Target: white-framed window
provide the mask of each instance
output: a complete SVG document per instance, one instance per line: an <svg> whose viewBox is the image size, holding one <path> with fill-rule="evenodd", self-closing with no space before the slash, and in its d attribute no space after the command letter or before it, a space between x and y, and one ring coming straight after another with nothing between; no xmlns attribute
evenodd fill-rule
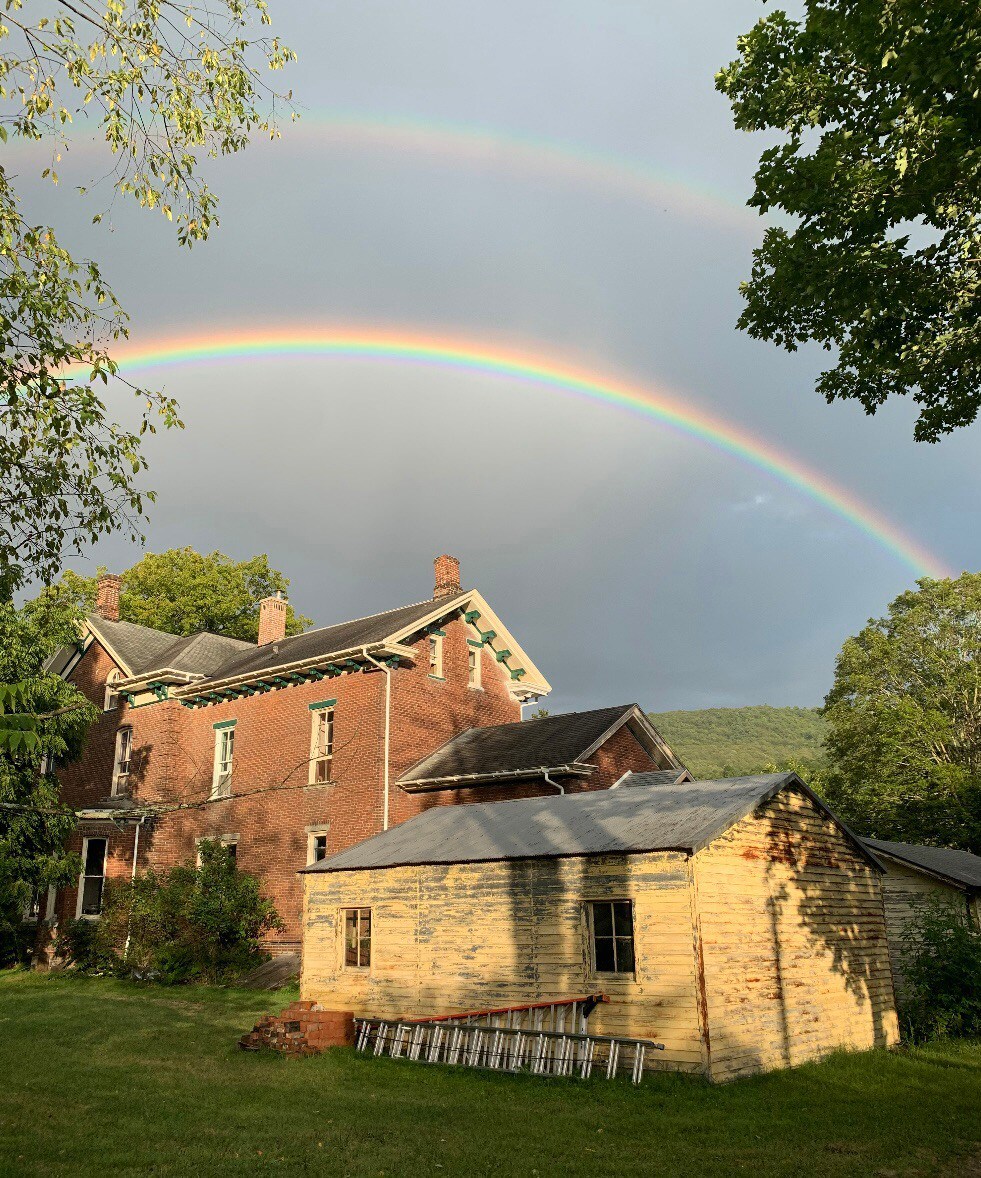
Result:
<svg viewBox="0 0 981 1178"><path fill-rule="evenodd" d="M119 693L115 686L123 676L117 668L113 668L108 674L105 686L104 702L103 707L104 712L112 711L118 707L119 703Z"/></svg>
<svg viewBox="0 0 981 1178"><path fill-rule="evenodd" d="M430 677L439 678L443 678L443 637L437 633L429 636L429 673Z"/></svg>
<svg viewBox="0 0 981 1178"><path fill-rule="evenodd" d="M103 837L87 837L83 839L82 854L82 871L79 878L77 908L77 918L96 918L101 914L106 870L107 846L107 839Z"/></svg>
<svg viewBox="0 0 981 1178"><path fill-rule="evenodd" d="M116 738L114 766L111 792L112 796L118 796L126 793L128 788L132 753L132 728L127 726L119 729Z"/></svg>
<svg viewBox="0 0 981 1178"><path fill-rule="evenodd" d="M55 760L52 754L45 751L42 755L39 768L39 772L41 776L46 776L54 771L54 764Z"/></svg>
<svg viewBox="0 0 981 1178"><path fill-rule="evenodd" d="M311 865L324 860L328 853L328 834L327 829L308 831L307 864Z"/></svg>
<svg viewBox="0 0 981 1178"><path fill-rule="evenodd" d="M371 956L371 908L366 908L342 909L344 925L344 968L370 968Z"/></svg>
<svg viewBox="0 0 981 1178"><path fill-rule="evenodd" d="M590 901L587 905L591 944L591 959L594 973L634 974L635 968L633 901L624 899L609 901Z"/></svg>
<svg viewBox="0 0 981 1178"><path fill-rule="evenodd" d="M215 739L213 777L211 798L229 797L232 791L231 786L234 759L235 721L229 721L215 726Z"/></svg>
<svg viewBox="0 0 981 1178"><path fill-rule="evenodd" d="M481 649L472 645L468 645L468 685L472 688L481 688Z"/></svg>
<svg viewBox="0 0 981 1178"><path fill-rule="evenodd" d="M334 708L331 703L321 705L311 706L311 742L309 780L309 784L322 784L331 781L332 760L334 745Z"/></svg>
<svg viewBox="0 0 981 1178"><path fill-rule="evenodd" d="M45 915L45 920L49 925L54 923L55 919L55 915L57 894L57 888L52 885L47 890L47 895Z"/></svg>
<svg viewBox="0 0 981 1178"><path fill-rule="evenodd" d="M233 863L237 863L237 850L240 836L236 833L217 836L213 835L201 836L195 839L196 855L196 866L200 869L202 861L200 846L204 841L219 841L224 847Z"/></svg>

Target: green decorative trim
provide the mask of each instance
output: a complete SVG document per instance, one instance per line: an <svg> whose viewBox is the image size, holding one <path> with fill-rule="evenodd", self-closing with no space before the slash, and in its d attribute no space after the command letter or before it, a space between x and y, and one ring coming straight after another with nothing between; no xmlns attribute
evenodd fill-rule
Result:
<svg viewBox="0 0 981 1178"><path fill-rule="evenodd" d="M332 676L341 675L344 669L332 663L328 665L328 669Z"/></svg>
<svg viewBox="0 0 981 1178"><path fill-rule="evenodd" d="M324 673L318 670L314 669L308 672L308 676L314 680L318 682L325 678Z"/></svg>
<svg viewBox="0 0 981 1178"><path fill-rule="evenodd" d="M467 639L467 645L477 648L482 648L485 644L482 640Z"/></svg>
<svg viewBox="0 0 981 1178"><path fill-rule="evenodd" d="M273 685L282 687L291 685L290 680L280 677L273 677Z"/></svg>
<svg viewBox="0 0 981 1178"><path fill-rule="evenodd" d="M438 676L429 674L428 678L435 681L443 682L447 681L445 676Z"/></svg>
<svg viewBox="0 0 981 1178"><path fill-rule="evenodd" d="M393 669L399 666L401 661L400 656L396 655L386 661L385 665L388 667Z"/></svg>
<svg viewBox="0 0 981 1178"><path fill-rule="evenodd" d="M446 636L445 631L435 626L435 625L427 628L426 633L430 636L435 636L445 638Z"/></svg>
<svg viewBox="0 0 981 1178"><path fill-rule="evenodd" d="M507 649L503 649L495 652L496 660L500 663L506 662L511 656L511 652Z"/></svg>
<svg viewBox="0 0 981 1178"><path fill-rule="evenodd" d="M323 701L310 703L308 706L310 711L322 710L327 708L334 707L337 703L336 698Z"/></svg>
<svg viewBox="0 0 981 1178"><path fill-rule="evenodd" d="M482 640L486 643L488 643L498 636L497 635L496 631L491 630L484 632L478 631L481 635Z"/></svg>
<svg viewBox="0 0 981 1178"><path fill-rule="evenodd" d="M521 668L517 668L515 669L511 669L510 676L512 680L517 680L524 676L526 673L525 669Z"/></svg>
<svg viewBox="0 0 981 1178"><path fill-rule="evenodd" d="M474 623L481 615L479 610L472 610L464 613L464 620L469 623Z"/></svg>
<svg viewBox="0 0 981 1178"><path fill-rule="evenodd" d="M233 719L224 721L213 723L213 729L218 730L227 729L235 727L237 723L237 719Z"/></svg>
<svg viewBox="0 0 981 1178"><path fill-rule="evenodd" d="M348 668L353 670L357 670L361 669L361 664L354 660L350 659L346 659L343 665Z"/></svg>

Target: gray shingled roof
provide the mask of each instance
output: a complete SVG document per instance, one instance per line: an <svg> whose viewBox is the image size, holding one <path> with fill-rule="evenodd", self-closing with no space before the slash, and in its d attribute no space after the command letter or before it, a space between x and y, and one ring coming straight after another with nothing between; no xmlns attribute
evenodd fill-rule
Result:
<svg viewBox="0 0 981 1178"><path fill-rule="evenodd" d="M90 616L89 623L97 637L101 636L125 663L133 675L142 675L154 670L166 668L200 674L212 674L218 666L246 650L255 649L254 644L204 631L190 636L180 636L125 621L110 621L98 616Z"/></svg>
<svg viewBox="0 0 981 1178"><path fill-rule="evenodd" d="M873 850L900 860L914 868L921 868L935 875L939 875L969 888L981 888L981 857L962 850L915 845L875 839L864 839L865 843Z"/></svg>
<svg viewBox="0 0 981 1178"><path fill-rule="evenodd" d="M306 872L330 872L421 864L439 864L669 850L698 851L789 784L815 798L794 773L782 773L671 785L648 789L622 789L492 803L434 807L421 815L308 868ZM856 839L856 846L875 864L875 858Z"/></svg>
<svg viewBox="0 0 981 1178"><path fill-rule="evenodd" d="M670 769L665 770L637 773L631 772L617 783L615 788L627 788L672 785L684 782L693 782L694 778L687 769Z"/></svg>
<svg viewBox="0 0 981 1178"><path fill-rule="evenodd" d="M326 656L384 640L413 622L432 613L439 603L428 600L359 619L310 631L260 647L251 646L243 655L228 660L218 669L211 672L211 680L225 679L271 669L310 658Z"/></svg>
<svg viewBox="0 0 981 1178"><path fill-rule="evenodd" d="M482 777L569 765L575 762L620 719L635 708L634 703L590 711L568 713L515 723L468 729L454 737L414 766L398 780L400 784L412 785L463 776Z"/></svg>

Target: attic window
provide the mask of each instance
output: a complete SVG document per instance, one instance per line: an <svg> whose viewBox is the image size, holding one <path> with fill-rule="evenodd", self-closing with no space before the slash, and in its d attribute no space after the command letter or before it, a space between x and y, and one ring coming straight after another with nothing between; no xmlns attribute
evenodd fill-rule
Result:
<svg viewBox="0 0 981 1178"><path fill-rule="evenodd" d="M443 638L439 635L434 634L429 636L429 676L435 678L443 678Z"/></svg>
<svg viewBox="0 0 981 1178"><path fill-rule="evenodd" d="M472 688L481 688L481 654L480 649L473 646L468 646L468 685Z"/></svg>
<svg viewBox="0 0 981 1178"><path fill-rule="evenodd" d="M590 928L593 972L600 973L633 974L635 970L633 907L631 900L592 902L587 904Z"/></svg>
<svg viewBox="0 0 981 1178"><path fill-rule="evenodd" d="M106 712L116 709L119 703L119 694L114 685L122 678L121 672L115 668L109 672L106 679L103 710Z"/></svg>

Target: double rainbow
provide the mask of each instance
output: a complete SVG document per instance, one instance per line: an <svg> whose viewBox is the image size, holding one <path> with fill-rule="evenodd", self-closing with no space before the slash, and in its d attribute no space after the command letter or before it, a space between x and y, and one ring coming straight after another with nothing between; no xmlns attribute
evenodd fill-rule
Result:
<svg viewBox="0 0 981 1178"><path fill-rule="evenodd" d="M943 578L952 574L936 556L863 501L795 457L713 415L685 404L678 395L659 386L644 386L561 362L552 358L516 352L493 345L442 336L428 336L405 331L319 327L302 328L266 328L182 336L159 340L143 347L122 347L115 351L121 375L129 376L141 370L220 362L239 362L254 358L305 357L340 357L371 361L393 361L495 376L526 383L552 392L619 409L657 423L747 463L829 509L906 564L916 575Z"/></svg>

